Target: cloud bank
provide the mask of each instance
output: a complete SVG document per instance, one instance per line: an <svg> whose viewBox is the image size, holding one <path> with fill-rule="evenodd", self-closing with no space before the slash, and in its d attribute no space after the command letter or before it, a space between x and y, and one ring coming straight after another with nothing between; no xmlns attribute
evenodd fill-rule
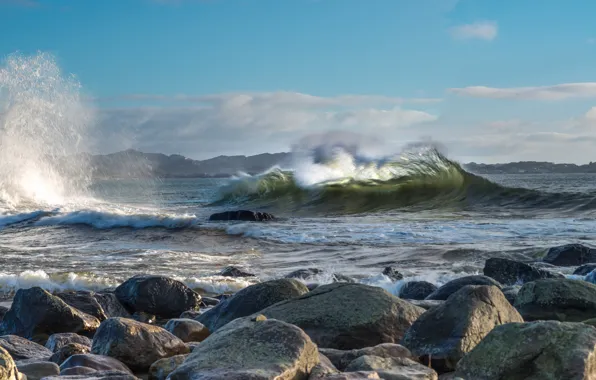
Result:
<svg viewBox="0 0 596 380"><path fill-rule="evenodd" d="M596 97L596 82L584 82L580 83L567 83L548 86L526 87L500 88L481 86L473 86L461 88L455 88L449 89L449 92L459 95L479 98L502 99L539 100L561 100L573 98L583 98Z"/></svg>
<svg viewBox="0 0 596 380"><path fill-rule="evenodd" d="M466 24L453 27L449 30L453 38L462 40L477 39L488 41L492 41L497 37L498 33L498 24L494 21L481 21L470 24Z"/></svg>

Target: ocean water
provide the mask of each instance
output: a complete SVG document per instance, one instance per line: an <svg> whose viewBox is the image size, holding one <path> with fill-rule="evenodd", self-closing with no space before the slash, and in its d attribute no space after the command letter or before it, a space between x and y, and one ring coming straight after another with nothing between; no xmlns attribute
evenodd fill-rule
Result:
<svg viewBox="0 0 596 380"><path fill-rule="evenodd" d="M318 139L294 152L294 159L289 168L275 168L255 176L240 173L230 179L94 179L88 162L80 155L93 145L94 110L81 96L81 87L74 78L64 75L51 57L41 54L31 57L11 56L0 70L0 293L8 297L17 289L36 285L51 289L100 289L113 286L136 274L147 273L169 275L208 295L238 290L255 281L279 277L298 268L316 267L325 271L316 281L329 282L333 273L341 273L396 293L403 282L394 282L380 274L385 266L396 265L408 279L423 279L439 284L459 276L481 272L485 258L500 256L529 260L538 259L548 247L569 243L594 244L596 201L596 177L592 175L526 175L480 176L466 171L433 144L418 144L396 149L395 154L376 155L353 141L349 143L334 138ZM216 211L244 209L272 212L278 219L267 223L209 222L207 217ZM256 279L237 279L218 276L219 270L233 264L258 275Z"/></svg>

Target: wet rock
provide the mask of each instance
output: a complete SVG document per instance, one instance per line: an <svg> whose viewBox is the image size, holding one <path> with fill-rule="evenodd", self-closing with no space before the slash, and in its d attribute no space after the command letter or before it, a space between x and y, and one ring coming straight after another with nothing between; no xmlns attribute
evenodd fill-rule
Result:
<svg viewBox="0 0 596 380"><path fill-rule="evenodd" d="M413 359L415 358L409 350L402 345L389 343L385 343L372 347L368 347L360 349L348 350L340 350L324 348L319 349L320 353L324 355L339 371L344 371L349 364L356 359L362 356L374 356L384 358L406 358Z"/></svg>
<svg viewBox="0 0 596 380"><path fill-rule="evenodd" d="M136 376L124 372L116 371L95 371L87 374L81 375L68 375L68 376L61 374L60 377L47 377L43 380L140 380Z"/></svg>
<svg viewBox="0 0 596 380"><path fill-rule="evenodd" d="M275 219L275 218L272 214L259 212L255 212L247 210L238 210L236 211L228 211L220 213L212 214L209 219L211 221L267 221Z"/></svg>
<svg viewBox="0 0 596 380"><path fill-rule="evenodd" d="M147 371L154 362L160 359L181 354L189 353L189 348L178 338L162 328L122 318L109 318L101 324L94 337L92 348L92 353L99 355L105 355L118 359L135 371Z"/></svg>
<svg viewBox="0 0 596 380"><path fill-rule="evenodd" d="M596 378L596 328L580 323L564 323L553 321L540 321L529 323L511 323L498 326L493 330L469 353L459 363L455 375L465 379L499 380L504 379L516 380L527 379L551 379L582 380Z"/></svg>
<svg viewBox="0 0 596 380"><path fill-rule="evenodd" d="M366 371L375 371L382 379L391 380L415 379L426 380L438 380L438 375L434 370L408 358L381 358L381 357L365 355L356 359L348 365L345 372Z"/></svg>
<svg viewBox="0 0 596 380"><path fill-rule="evenodd" d="M285 278L299 279L305 281L311 280L316 278L325 274L324 271L317 268L307 268L305 269L300 269L287 274ZM332 282L343 282L354 283L355 280L347 276L337 273L330 274Z"/></svg>
<svg viewBox="0 0 596 380"><path fill-rule="evenodd" d="M580 244L570 244L562 246L554 247L549 249L543 259L544 262L559 266L577 266L588 263L596 262L596 249L591 248Z"/></svg>
<svg viewBox="0 0 596 380"><path fill-rule="evenodd" d="M168 376L184 362L188 355L177 355L172 357L161 359L152 364L149 370L148 379L151 380L166 380Z"/></svg>
<svg viewBox="0 0 596 380"><path fill-rule="evenodd" d="M53 352L57 352L62 347L71 343L79 344L84 346L91 347L91 341L89 338L73 333L58 333L50 336L45 346L48 349Z"/></svg>
<svg viewBox="0 0 596 380"><path fill-rule="evenodd" d="M438 289L434 284L424 281L409 281L404 284L400 290L399 297L403 299L416 300L424 300L428 296Z"/></svg>
<svg viewBox="0 0 596 380"><path fill-rule="evenodd" d="M504 285L515 285L533 281L544 278L563 278L563 274L553 273L543 269L539 269L525 263L503 258L491 258L486 260L483 272L485 276L490 277Z"/></svg>
<svg viewBox="0 0 596 380"><path fill-rule="evenodd" d="M588 264L584 264L577 268L576 269L573 273L573 275L578 275L585 276L589 274L596 269L596 263L590 263Z"/></svg>
<svg viewBox="0 0 596 380"><path fill-rule="evenodd" d="M0 379L7 380L16 380L20 378L15 362L7 351L0 347Z"/></svg>
<svg viewBox="0 0 596 380"><path fill-rule="evenodd" d="M406 300L416 306L420 307L426 310L428 310L433 307L438 306L444 303L446 301L440 300Z"/></svg>
<svg viewBox="0 0 596 380"><path fill-rule="evenodd" d="M268 319L247 317L235 320L220 329L199 345L189 356L184 363L170 375L169 380L176 380L196 378L205 379L273 379L285 380L298 379L306 379L311 371L319 362L319 357L316 346L304 332L297 327L281 321Z"/></svg>
<svg viewBox="0 0 596 380"><path fill-rule="evenodd" d="M223 269L219 274L219 275L227 277L255 277L255 275L244 271L236 267L232 266L228 266Z"/></svg>
<svg viewBox="0 0 596 380"><path fill-rule="evenodd" d="M8 311L10 309L6 308L8 307L0 306L0 323L3 320L4 316Z"/></svg>
<svg viewBox="0 0 596 380"><path fill-rule="evenodd" d="M21 365L17 365L18 371L23 374L27 375L27 380L39 380L46 377L56 376L60 376L60 368L54 362L43 362L30 363Z"/></svg>
<svg viewBox="0 0 596 380"><path fill-rule="evenodd" d="M95 316L98 320L102 321L108 318L99 302L94 298L92 292L84 291L71 291L67 292L55 293L54 295L60 298L69 305L89 315Z"/></svg>
<svg viewBox="0 0 596 380"><path fill-rule="evenodd" d="M47 361L52 354L50 350L45 347L31 341L15 335L6 335L4 336L0 336L0 346L8 352L15 361L21 360L34 359L41 361Z"/></svg>
<svg viewBox="0 0 596 380"><path fill-rule="evenodd" d="M132 373L128 366L116 359L111 357L92 354L78 354L70 357L60 365L60 370L63 371L70 368L81 367L90 368L96 371L116 371L128 373Z"/></svg>
<svg viewBox="0 0 596 380"><path fill-rule="evenodd" d="M511 285L513 286L508 286L503 288L502 291L508 301L514 306L515 300L522 286L518 285Z"/></svg>
<svg viewBox="0 0 596 380"><path fill-rule="evenodd" d="M581 280L561 279L545 279L524 284L517 295L515 302L515 306L526 321L543 320L555 320L573 322L580 322L593 317L596 315L596 285Z"/></svg>
<svg viewBox="0 0 596 380"><path fill-rule="evenodd" d="M189 319L172 319L165 325L165 329L182 340L184 342L200 342L207 338L210 333L208 329L201 323L195 320Z"/></svg>
<svg viewBox="0 0 596 380"><path fill-rule="evenodd" d="M309 292L306 286L297 280L289 279L281 279L264 282L249 286L241 290L229 298L221 302L216 306L200 315L196 320L200 322L208 328L212 333L222 327L236 318L248 316L258 312L273 304L300 296Z"/></svg>
<svg viewBox="0 0 596 380"><path fill-rule="evenodd" d="M30 339L34 338L45 341L51 334L66 332L72 332L84 335L92 335L100 324L99 320L72 307L59 298L38 287L27 289L19 289L16 294L11 308L0 325L1 330L6 334L11 334L21 336Z"/></svg>
<svg viewBox="0 0 596 380"><path fill-rule="evenodd" d="M470 351L496 326L504 323L517 322L523 322L522 317L511 305L497 287L491 286L465 286L448 298L445 303L424 313L409 329L402 340L402 344L411 351L413 355L420 357L424 363L430 362L433 369L440 373L453 371L457 363L464 355Z"/></svg>
<svg viewBox="0 0 596 380"><path fill-rule="evenodd" d="M66 360L72 356L77 355L89 354L91 347L75 343L70 343L63 346L59 349L50 357L49 361L55 363L59 365L63 364Z"/></svg>
<svg viewBox="0 0 596 380"><path fill-rule="evenodd" d="M392 295L380 288L360 284L337 283L322 286L300 297L286 301L280 302L260 312L267 317L285 321L303 329L318 346L339 349L353 349L373 346L383 343L394 343L400 340L407 329L425 310Z"/></svg>
<svg viewBox="0 0 596 380"><path fill-rule="evenodd" d="M495 286L500 289L501 288L501 284L489 277L481 275L473 275L459 278L448 282L429 295L426 299L433 300L447 300L448 297L462 288L469 285L474 285Z"/></svg>
<svg viewBox="0 0 596 380"><path fill-rule="evenodd" d="M132 312L146 312L164 318L175 318L185 311L198 308L201 300L201 296L181 282L167 277L150 275L140 275L132 278L123 283L116 289L115 294L118 299L126 308Z"/></svg>
<svg viewBox="0 0 596 380"><path fill-rule="evenodd" d="M389 267L384 268L382 274L388 277L394 281L398 281L403 279L404 278L403 274L398 271L395 267L387 266Z"/></svg>
<svg viewBox="0 0 596 380"><path fill-rule="evenodd" d="M207 307L214 306L218 305L220 302L220 300L216 298L206 297L202 297L201 304L201 306Z"/></svg>

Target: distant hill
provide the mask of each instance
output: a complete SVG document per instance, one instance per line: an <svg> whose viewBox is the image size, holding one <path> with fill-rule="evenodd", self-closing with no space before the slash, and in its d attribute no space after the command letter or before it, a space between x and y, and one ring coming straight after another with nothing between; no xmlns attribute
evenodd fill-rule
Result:
<svg viewBox="0 0 596 380"><path fill-rule="evenodd" d="M528 174L551 173L596 173L596 163L591 162L588 164L581 165L571 164L557 164L548 162L522 161L521 162L517 162L498 164L485 164L471 163L463 165L465 169L477 174Z"/></svg>

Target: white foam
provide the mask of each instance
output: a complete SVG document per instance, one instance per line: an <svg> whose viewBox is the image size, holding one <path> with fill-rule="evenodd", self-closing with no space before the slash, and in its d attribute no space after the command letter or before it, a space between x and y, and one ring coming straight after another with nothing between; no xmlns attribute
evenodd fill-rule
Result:
<svg viewBox="0 0 596 380"><path fill-rule="evenodd" d="M87 276L73 273L55 274L50 275L41 269L34 271L26 271L19 273L10 273L0 272L0 292L9 293L22 289L26 289L37 286L45 289L49 291L79 290L101 290L116 285L116 282L105 277L95 276Z"/></svg>
<svg viewBox="0 0 596 380"><path fill-rule="evenodd" d="M258 282L258 279L253 277L240 278L221 276L215 275L217 276L193 277L174 277L175 279L184 283L191 288L209 294L215 294L234 293Z"/></svg>

